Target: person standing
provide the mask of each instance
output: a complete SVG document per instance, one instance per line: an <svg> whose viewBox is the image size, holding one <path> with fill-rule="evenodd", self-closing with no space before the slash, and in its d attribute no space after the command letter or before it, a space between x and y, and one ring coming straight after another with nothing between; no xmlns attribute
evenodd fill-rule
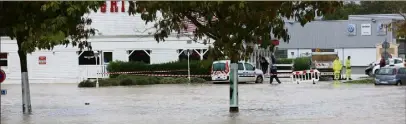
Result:
<svg viewBox="0 0 406 124"><path fill-rule="evenodd" d="M386 66L386 61L383 56L382 58L381 56L380 64L379 62L380 68L381 68L385 66Z"/></svg>
<svg viewBox="0 0 406 124"><path fill-rule="evenodd" d="M342 65L340 61L338 56L337 56L333 63L334 76L334 80L339 80L340 76L341 68L342 70Z"/></svg>
<svg viewBox="0 0 406 124"><path fill-rule="evenodd" d="M271 55L271 63L272 61L270 72L271 76L270 74L270 84L274 83L273 82L273 78L274 79L280 84L281 84L281 82L278 77L277 74L277 67L275 66L276 62L276 59L274 55L272 53Z"/></svg>
<svg viewBox="0 0 406 124"><path fill-rule="evenodd" d="M348 80L352 80L351 77L351 64L350 60L351 58L352 57L348 56L345 64L346 70L346 77Z"/></svg>
<svg viewBox="0 0 406 124"><path fill-rule="evenodd" d="M260 57L260 63L261 69L263 72L263 74L266 74L268 69L269 63L266 59L265 57L261 56Z"/></svg>

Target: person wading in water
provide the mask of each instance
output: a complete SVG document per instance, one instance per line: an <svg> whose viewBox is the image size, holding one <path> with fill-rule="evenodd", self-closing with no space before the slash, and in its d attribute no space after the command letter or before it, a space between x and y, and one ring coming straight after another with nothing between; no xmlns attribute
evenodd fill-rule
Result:
<svg viewBox="0 0 406 124"><path fill-rule="evenodd" d="M274 55L272 53L271 58L271 63L272 61L270 72L271 76L270 74L270 84L272 84L274 78L280 85L281 83L281 82L277 76L277 67L275 66L276 62L276 59Z"/></svg>
<svg viewBox="0 0 406 124"><path fill-rule="evenodd" d="M266 59L265 57L261 56L260 57L260 63L261 69L263 72L263 74L266 74L268 69L269 63Z"/></svg>

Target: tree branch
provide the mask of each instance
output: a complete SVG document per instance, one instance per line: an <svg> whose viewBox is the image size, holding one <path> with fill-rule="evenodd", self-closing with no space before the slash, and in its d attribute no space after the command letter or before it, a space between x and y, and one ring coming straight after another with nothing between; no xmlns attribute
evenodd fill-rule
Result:
<svg viewBox="0 0 406 124"><path fill-rule="evenodd" d="M398 10L398 14L401 15L406 21L406 15L401 11L403 10Z"/></svg>
<svg viewBox="0 0 406 124"><path fill-rule="evenodd" d="M211 31L209 30L198 21L196 21L198 20L194 17L189 13L185 14L184 14L191 22L192 20L192 23L200 29L205 31L206 32L208 33L203 33L206 35L214 39L218 39L221 37L217 35L216 35Z"/></svg>

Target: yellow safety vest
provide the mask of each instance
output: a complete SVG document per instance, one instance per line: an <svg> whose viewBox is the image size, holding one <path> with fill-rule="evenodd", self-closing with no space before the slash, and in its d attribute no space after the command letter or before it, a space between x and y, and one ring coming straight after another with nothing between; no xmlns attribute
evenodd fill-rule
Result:
<svg viewBox="0 0 406 124"><path fill-rule="evenodd" d="M333 66L333 70L338 71L340 71L342 67L342 66L341 62L337 59L335 61L334 59Z"/></svg>
<svg viewBox="0 0 406 124"><path fill-rule="evenodd" d="M349 59L347 59L345 64L346 68L346 69L350 69L351 68L351 64Z"/></svg>

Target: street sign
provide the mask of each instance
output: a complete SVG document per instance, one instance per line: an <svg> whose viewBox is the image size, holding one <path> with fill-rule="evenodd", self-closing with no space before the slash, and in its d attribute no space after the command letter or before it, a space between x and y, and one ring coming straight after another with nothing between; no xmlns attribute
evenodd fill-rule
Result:
<svg viewBox="0 0 406 124"><path fill-rule="evenodd" d="M386 41L382 43L382 48L389 48L390 46L389 42Z"/></svg>
<svg viewBox="0 0 406 124"><path fill-rule="evenodd" d="M6 78L6 74L1 68L0 70L0 83L2 83Z"/></svg>
<svg viewBox="0 0 406 124"><path fill-rule="evenodd" d="M6 95L7 94L7 90L3 89L1 89L1 95Z"/></svg>

